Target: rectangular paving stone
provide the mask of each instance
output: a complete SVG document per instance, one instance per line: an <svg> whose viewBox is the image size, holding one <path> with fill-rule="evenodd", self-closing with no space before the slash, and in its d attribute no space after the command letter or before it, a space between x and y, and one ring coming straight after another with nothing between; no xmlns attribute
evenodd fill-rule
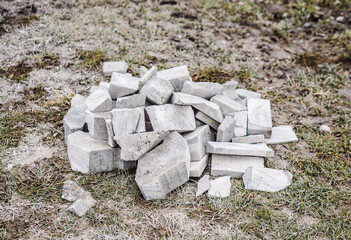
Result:
<svg viewBox="0 0 351 240"><path fill-rule="evenodd" d="M222 93L223 89L222 85L218 83L206 82L199 82L185 81L182 88L181 92L184 93L204 98L205 99L210 99L211 97Z"/></svg>
<svg viewBox="0 0 351 240"><path fill-rule="evenodd" d="M204 155L200 161L193 162L195 161L190 162L190 177L201 177L201 176L207 165L208 161L208 155Z"/></svg>
<svg viewBox="0 0 351 240"><path fill-rule="evenodd" d="M263 99L257 98L248 98L247 102L248 106L248 134L251 135L263 134L266 138L270 138L272 130L272 122L271 113L270 100Z"/></svg>
<svg viewBox="0 0 351 240"><path fill-rule="evenodd" d="M186 65L181 65L183 66L180 66L164 70L157 72L157 77L168 81L172 84L173 87L175 92L177 92L181 91L182 88L185 81L192 81L188 69Z"/></svg>
<svg viewBox="0 0 351 240"><path fill-rule="evenodd" d="M208 125L215 130L217 130L220 124L220 123L200 111L198 112L197 112L195 117L200 121Z"/></svg>
<svg viewBox="0 0 351 240"><path fill-rule="evenodd" d="M122 61L116 61L114 62L104 62L103 65L103 72L104 76L111 76L113 72L126 73L126 72L128 68L128 64L126 62Z"/></svg>
<svg viewBox="0 0 351 240"><path fill-rule="evenodd" d="M110 113L111 112L97 112L93 113L88 108L85 113L85 120L87 124L89 133L93 138L97 139L106 140L108 139L108 135L106 125L105 119L107 119L111 118Z"/></svg>
<svg viewBox="0 0 351 240"><path fill-rule="evenodd" d="M117 109L126 108L134 108L138 107L145 106L146 99L146 95L144 94L134 94L134 95L122 97L118 98L115 105Z"/></svg>
<svg viewBox="0 0 351 240"><path fill-rule="evenodd" d="M251 144L260 143L264 143L265 141L264 135L260 134L262 135L251 135L240 137L234 137L232 140L233 143L246 143Z"/></svg>
<svg viewBox="0 0 351 240"><path fill-rule="evenodd" d="M149 80L148 80L141 89L140 92L141 93L146 95L147 100L154 104L160 105L162 104L166 104L174 91L174 89L170 82L166 80L159 78L153 78Z"/></svg>
<svg viewBox="0 0 351 240"><path fill-rule="evenodd" d="M219 105L221 109L224 116L226 116L235 112L247 110L247 107L236 101L230 98L223 95L217 95L213 97L212 97L210 101Z"/></svg>
<svg viewBox="0 0 351 240"><path fill-rule="evenodd" d="M261 94L256 92L244 89L237 89L236 92L239 96L239 97L244 98L261 98Z"/></svg>
<svg viewBox="0 0 351 240"><path fill-rule="evenodd" d="M208 142L207 145L206 152L209 153L217 154L232 155L253 156L264 157L270 157L274 156L274 151L267 146L267 145L263 143L253 144L238 143L224 142Z"/></svg>
<svg viewBox="0 0 351 240"><path fill-rule="evenodd" d="M292 142L297 142L298 140L298 139L292 127L291 126L283 125L281 126L273 127L272 130L271 138L266 139L266 143L269 144L280 144Z"/></svg>
<svg viewBox="0 0 351 240"><path fill-rule="evenodd" d="M111 111L112 121L113 128L115 137L117 136L130 134L136 132L137 127L140 119L140 108L129 108L125 109L114 109Z"/></svg>
<svg viewBox="0 0 351 240"><path fill-rule="evenodd" d="M127 74L123 74L115 72L113 72L110 83L110 87L109 90L111 98L114 99L132 94L139 90L140 83L140 79L130 76Z"/></svg>
<svg viewBox="0 0 351 240"><path fill-rule="evenodd" d="M228 142L234 137L235 131L235 118L232 116L226 116L225 118L219 126L217 130L217 137L216 141L219 142Z"/></svg>

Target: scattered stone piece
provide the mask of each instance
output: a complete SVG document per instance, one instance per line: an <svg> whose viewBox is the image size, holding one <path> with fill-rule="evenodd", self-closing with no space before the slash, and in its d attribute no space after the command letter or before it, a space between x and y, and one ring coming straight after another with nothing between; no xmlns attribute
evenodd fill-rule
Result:
<svg viewBox="0 0 351 240"><path fill-rule="evenodd" d="M146 131L145 113L145 107L141 107L137 108L139 110L140 116L139 114L139 119L135 132L137 133L141 133Z"/></svg>
<svg viewBox="0 0 351 240"><path fill-rule="evenodd" d="M239 96L239 97L244 98L261 98L261 94L256 92L244 89L237 89L236 92Z"/></svg>
<svg viewBox="0 0 351 240"><path fill-rule="evenodd" d="M200 161L194 161L190 162L190 177L200 177L205 169L207 165L208 161L208 154L204 155Z"/></svg>
<svg viewBox="0 0 351 240"><path fill-rule="evenodd" d="M136 94L134 95L123 97L118 98L116 103L116 107L117 109L126 108L134 108L138 107L145 106L146 96L145 94Z"/></svg>
<svg viewBox="0 0 351 240"><path fill-rule="evenodd" d="M86 101L86 97L85 97L80 94L77 94L72 98L71 103L71 108L79 110L83 112L87 109L87 106L85 102Z"/></svg>
<svg viewBox="0 0 351 240"><path fill-rule="evenodd" d="M202 104L205 100L204 99L197 96L194 96L189 94L178 92L174 92L171 99L171 103L177 105L190 106L198 104Z"/></svg>
<svg viewBox="0 0 351 240"><path fill-rule="evenodd" d="M190 106L178 106L171 104L166 104L164 105L155 106L150 106L145 108L151 122L154 131L174 131L183 132L192 131L196 129L195 123L194 112Z"/></svg>
<svg viewBox="0 0 351 240"><path fill-rule="evenodd" d="M247 107L238 102L237 102L230 98L223 95L217 95L213 97L212 97L210 101L219 105L221 109L224 116L226 116L235 112L247 110Z"/></svg>
<svg viewBox="0 0 351 240"><path fill-rule="evenodd" d="M220 123L203 113L199 111L199 112L196 113L196 119L197 119L202 122L208 125L215 130L217 130L220 124Z"/></svg>
<svg viewBox="0 0 351 240"><path fill-rule="evenodd" d="M270 100L255 98L248 98L247 102L248 106L248 134L250 135L263 134L266 138L270 138L271 137L272 129L272 122L271 115Z"/></svg>
<svg viewBox="0 0 351 240"><path fill-rule="evenodd" d="M104 76L111 76L113 72L126 73L126 72L128 68L128 64L126 62L122 61L118 61L116 62L104 62L103 65L103 72Z"/></svg>
<svg viewBox="0 0 351 240"><path fill-rule="evenodd" d="M242 136L246 136L247 134L247 127L248 111L241 111L239 112L235 112L235 113L231 115L234 116L235 120L235 136L239 137Z"/></svg>
<svg viewBox="0 0 351 240"><path fill-rule="evenodd" d="M121 159L125 161L133 161L137 160L151 149L161 142L164 138L168 136L169 132L162 131L160 132L147 132L125 135L116 137L115 139L121 148Z"/></svg>
<svg viewBox="0 0 351 240"><path fill-rule="evenodd" d="M129 108L127 109L113 109L111 112L114 134L116 137L133 133L136 131L137 127L140 117L140 109L138 108Z"/></svg>
<svg viewBox="0 0 351 240"><path fill-rule="evenodd" d="M163 143L141 157L138 162L137 170L135 179L143 195L146 200L157 199L161 199L165 198L165 195L183 184L189 180L190 164L190 155L186 140L177 132L172 132L164 139Z"/></svg>
<svg viewBox="0 0 351 240"><path fill-rule="evenodd" d="M65 136L65 142L67 145L67 139L68 135L80 130L83 131L85 128L86 123L85 116L85 111L82 111L74 108L70 108L64 117L63 121Z"/></svg>
<svg viewBox="0 0 351 240"><path fill-rule="evenodd" d="M260 134L262 135L251 135L240 137L234 137L232 140L233 143L244 143L251 144L260 143L264 143L265 141L264 135Z"/></svg>
<svg viewBox="0 0 351 240"><path fill-rule="evenodd" d="M281 126L273 127L272 130L271 138L270 139L266 139L266 143L269 144L280 144L292 142L297 142L298 140L298 139L292 127L290 126L285 125Z"/></svg>
<svg viewBox="0 0 351 240"><path fill-rule="evenodd" d="M193 131L188 133L185 133L183 136L185 140L187 140L191 158L191 161L201 161L206 152L206 145L208 141L213 141L215 137L213 133L211 131L208 125L204 125L197 128Z"/></svg>
<svg viewBox="0 0 351 240"><path fill-rule="evenodd" d="M223 175L230 176L236 178L241 178L247 168L252 166L257 167L264 167L264 158L262 157L240 156L212 154L211 167L211 175L214 176L219 176Z"/></svg>
<svg viewBox="0 0 351 240"><path fill-rule="evenodd" d="M200 97L207 99L210 99L211 97L222 93L223 89L222 85L218 83L206 82L199 82L186 81L183 85L181 92Z"/></svg>
<svg viewBox="0 0 351 240"><path fill-rule="evenodd" d="M217 130L217 137L216 141L219 142L228 142L234 137L235 131L235 118L232 116L227 116L222 122L219 126Z"/></svg>
<svg viewBox="0 0 351 240"><path fill-rule="evenodd" d="M80 217L86 214L86 212L96 204L96 199L95 201L89 192L84 192L86 193L81 194L75 201L67 210L75 214Z"/></svg>
<svg viewBox="0 0 351 240"><path fill-rule="evenodd" d="M267 168L259 167L250 167L245 170L243 177L243 181L246 189L271 192L276 192L284 189L290 185L292 180L292 175L290 172L283 170L279 170Z"/></svg>
<svg viewBox="0 0 351 240"><path fill-rule="evenodd" d="M178 92L181 91L182 88L185 81L192 81L191 77L190 77L188 69L186 65L181 65L183 66L180 66L172 68L157 72L157 77L168 81L171 83L174 89L174 91Z"/></svg>
<svg viewBox="0 0 351 240"><path fill-rule="evenodd" d="M323 133L331 133L331 129L330 128L328 125L322 125L319 127L319 131Z"/></svg>
<svg viewBox="0 0 351 240"><path fill-rule="evenodd" d="M68 201L75 201L81 194L85 193L85 191L82 187L78 186L75 182L70 180L66 180L64 183L62 195L62 199L64 199Z"/></svg>
<svg viewBox="0 0 351 240"><path fill-rule="evenodd" d="M172 85L166 80L165 80L158 78L153 78L149 80L148 80L141 89L140 92L141 93L146 95L147 100L154 104L158 104L159 105L167 103L169 99L174 91L174 89Z"/></svg>
<svg viewBox="0 0 351 240"><path fill-rule="evenodd" d="M109 91L112 99L116 99L127 95L132 94L139 90L139 84L140 79L138 78L133 77L126 74L122 74L120 73L114 72L111 78Z"/></svg>
<svg viewBox="0 0 351 240"><path fill-rule="evenodd" d="M86 100L86 104L88 108L91 112L103 112L110 111L112 108L112 100L108 91L106 88L99 88L90 94L90 95Z"/></svg>
<svg viewBox="0 0 351 240"><path fill-rule="evenodd" d="M100 172L111 171L117 167L116 165L118 161L120 161L120 148L112 148L108 146L107 141L100 140L92 138L89 134L81 131L76 131L78 132L73 133L68 136L67 146L68 150L68 156L71 166L72 170L81 172L82 173L95 173Z"/></svg>
<svg viewBox="0 0 351 240"><path fill-rule="evenodd" d="M108 135L106 125L105 119L111 118L110 113L111 112L97 112L93 113L88 108L85 113L85 120L88 126L88 130L91 136L96 139L106 140L108 139Z"/></svg>
<svg viewBox="0 0 351 240"><path fill-rule="evenodd" d="M106 126L107 132L107 141L109 146L112 147L116 147L117 145L116 141L114 139L114 134L113 130L112 121L111 119L105 119Z"/></svg>
<svg viewBox="0 0 351 240"><path fill-rule="evenodd" d="M230 196L230 192L231 186L230 176L226 176L222 177L218 177L218 178L214 180L210 180L210 188L208 191L208 196L211 197L225 198Z"/></svg>
<svg viewBox="0 0 351 240"><path fill-rule="evenodd" d="M274 156L274 151L267 146L267 145L263 143L253 144L238 143L224 142L213 142L209 141L207 144L206 152L209 153L217 154L232 155L253 156L264 157L270 157Z"/></svg>
<svg viewBox="0 0 351 240"><path fill-rule="evenodd" d="M149 70L145 72L145 74L141 77L140 82L140 86L141 86L145 85L148 80L154 78L156 78L157 74L157 68L156 66L152 66Z"/></svg>
<svg viewBox="0 0 351 240"><path fill-rule="evenodd" d="M234 80L230 81L229 81L223 84L222 83L223 89L223 95L230 98L234 100L238 100L239 98L238 94L236 92L236 88L238 84L238 82Z"/></svg>
<svg viewBox="0 0 351 240"><path fill-rule="evenodd" d="M202 112L208 116L219 122L222 122L223 120L223 115L220 106L219 106L215 103L205 100L204 99L203 103L195 105L193 105L193 107Z"/></svg>
<svg viewBox="0 0 351 240"><path fill-rule="evenodd" d="M197 127L199 127L204 125L205 124L197 119L195 119L196 128Z"/></svg>
<svg viewBox="0 0 351 240"><path fill-rule="evenodd" d="M343 16L338 16L337 18L336 16L336 21L339 22L344 22L345 21L345 17Z"/></svg>
<svg viewBox="0 0 351 240"><path fill-rule="evenodd" d="M209 175L205 175L197 182L197 186L196 197L202 196L201 195L210 189L210 184Z"/></svg>

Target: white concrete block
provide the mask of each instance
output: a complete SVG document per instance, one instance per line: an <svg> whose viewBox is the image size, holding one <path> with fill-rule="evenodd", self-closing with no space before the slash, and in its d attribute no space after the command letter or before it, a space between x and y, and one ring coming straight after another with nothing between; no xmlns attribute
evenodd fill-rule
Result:
<svg viewBox="0 0 351 240"><path fill-rule="evenodd" d="M267 145L263 143L255 144L235 143L227 142L213 142L209 141L207 144L206 152L209 153L217 154L232 155L253 156L264 157L270 157L274 156L274 151L267 146Z"/></svg>
<svg viewBox="0 0 351 240"><path fill-rule="evenodd" d="M230 196L230 192L231 186L230 176L225 176L223 177L218 177L218 178L214 180L210 180L210 188L208 191L208 196L211 197L223 198L228 197Z"/></svg>
<svg viewBox="0 0 351 240"><path fill-rule="evenodd" d="M71 108L80 110L84 113L87 108L85 101L86 101L86 97L85 97L80 94L77 94L72 98L71 103Z"/></svg>
<svg viewBox="0 0 351 240"><path fill-rule="evenodd" d="M201 195L206 192L210 189L210 184L209 175L205 175L197 182L197 186L196 197L202 196Z"/></svg>
<svg viewBox="0 0 351 240"><path fill-rule="evenodd" d="M109 90L111 98L114 99L128 95L132 94L139 90L140 79L138 78L133 77L126 74L122 74L114 72L111 77L110 86Z"/></svg>
<svg viewBox="0 0 351 240"><path fill-rule="evenodd" d="M145 113L145 107L138 107L140 108L136 108L138 109L140 114L139 116L139 120L137 124L137 126L135 132L137 133L141 133L146 131Z"/></svg>
<svg viewBox="0 0 351 240"><path fill-rule="evenodd" d="M237 102L230 98L223 95L217 95L213 97L212 97L210 101L219 105L221 109L224 116L226 116L235 112L247 110L247 107L238 102Z"/></svg>
<svg viewBox="0 0 351 240"><path fill-rule="evenodd" d="M92 112L88 109L85 113L85 120L87 124L89 133L93 138L97 139L106 140L108 139L108 135L106 125L105 119L107 119L111 118L110 113L111 112L98 112L94 113Z"/></svg>
<svg viewBox="0 0 351 240"><path fill-rule="evenodd" d="M115 62L104 62L103 65L103 72L104 76L111 76L113 72L126 73L126 72L128 68L128 64L126 62L122 61L117 61Z"/></svg>
<svg viewBox="0 0 351 240"><path fill-rule="evenodd" d="M239 112L235 112L235 113L231 115L234 116L236 124L235 127L235 136L239 137L242 136L246 136L247 134L247 130L248 112L246 111L241 111Z"/></svg>
<svg viewBox="0 0 351 240"><path fill-rule="evenodd" d="M112 121L111 119L105 119L106 126L107 132L107 141L109 146L112 147L116 147L117 145L116 141L114 139L114 134L113 130Z"/></svg>
<svg viewBox="0 0 351 240"><path fill-rule="evenodd" d="M223 89L222 85L218 83L206 82L199 82L185 81L183 85L181 92L184 93L192 95L201 97L206 99L210 99L213 96L220 94L222 94Z"/></svg>
<svg viewBox="0 0 351 240"><path fill-rule="evenodd" d="M194 161L190 162L190 177L200 177L205 169L208 163L208 155L204 155L200 161Z"/></svg>
<svg viewBox="0 0 351 240"><path fill-rule="evenodd" d="M290 126L285 125L281 126L273 127L272 130L271 138L267 139L266 138L266 143L269 144L280 144L292 142L297 142L298 140L298 139L292 127Z"/></svg>
<svg viewBox="0 0 351 240"><path fill-rule="evenodd" d="M86 126L85 114L85 110L81 110L73 108L70 108L64 117L63 121L65 136L65 143L67 143L67 136L77 131L81 130L81 131L85 130Z"/></svg>
<svg viewBox="0 0 351 240"><path fill-rule="evenodd" d="M105 82L100 82L98 86L99 87L101 87L107 89L109 92L110 84L111 83Z"/></svg>
<svg viewBox="0 0 351 240"><path fill-rule="evenodd" d="M181 91L182 88L185 81L192 81L192 80L188 71L188 69L186 65L181 65L183 66L180 66L164 70L157 72L157 77L168 81L171 83L175 91L177 92Z"/></svg>
<svg viewBox="0 0 351 240"><path fill-rule="evenodd" d="M85 193L85 191L82 187L78 186L75 182L70 180L66 180L64 183L62 195L62 199L64 199L68 201L75 201L81 194Z"/></svg>
<svg viewBox="0 0 351 240"><path fill-rule="evenodd" d="M171 103L177 105L190 106L198 104L201 104L206 100L200 97L184 93L178 92L174 92L171 99Z"/></svg>
<svg viewBox="0 0 351 240"><path fill-rule="evenodd" d="M238 100L239 98L238 94L236 92L236 88L238 84L238 82L234 80L232 80L227 82L223 84L222 83L223 89L222 95L223 94L225 96L230 98L234 100Z"/></svg>
<svg viewBox="0 0 351 240"><path fill-rule="evenodd" d="M86 214L86 212L96 204L96 199L95 201L89 192L86 192L81 195L75 201L67 210L75 214L80 217Z"/></svg>
<svg viewBox="0 0 351 240"><path fill-rule="evenodd" d="M117 109L126 108L134 108L138 107L145 106L146 99L146 95L144 94L134 94L134 95L123 97L118 98L116 102L116 107Z"/></svg>
<svg viewBox="0 0 351 240"><path fill-rule="evenodd" d="M113 109L111 112L113 129L114 131L114 135L118 137L118 136L130 134L136 132L137 127L140 117L140 109L138 108L130 108L126 109Z"/></svg>
<svg viewBox="0 0 351 240"><path fill-rule="evenodd" d="M157 68L156 66L152 66L149 70L148 69L140 79L140 87L141 87L147 83L150 79L155 78L156 78L157 74Z"/></svg>
<svg viewBox="0 0 351 240"><path fill-rule="evenodd" d="M237 89L236 92L239 96L239 97L244 98L261 98L261 94L256 92L244 89Z"/></svg>
<svg viewBox="0 0 351 240"><path fill-rule="evenodd" d="M272 125L271 112L270 101L265 99L253 98L248 98L248 134L250 135L263 134L266 138L270 138L272 130Z"/></svg>
<svg viewBox="0 0 351 240"><path fill-rule="evenodd" d="M100 88L90 94L86 100L86 102L85 102L88 108L91 112L103 112L110 111L112 108L112 100L108 91L106 88Z"/></svg>
<svg viewBox="0 0 351 240"><path fill-rule="evenodd" d="M235 118L232 116L226 116L225 118L219 126L217 130L217 137L216 141L219 142L228 142L234 137L235 131Z"/></svg>
<svg viewBox="0 0 351 240"><path fill-rule="evenodd" d="M199 112L196 113L196 119L197 119L202 122L208 125L215 130L217 130L220 124L220 123L215 120L214 119L199 111Z"/></svg>
<svg viewBox="0 0 351 240"><path fill-rule="evenodd" d="M260 134L262 135L251 135L240 137L234 137L232 140L233 143L244 143L251 144L260 143L264 143L265 141L264 135Z"/></svg>
<svg viewBox="0 0 351 240"><path fill-rule="evenodd" d="M160 105L163 104L167 103L171 96L174 91L174 89L172 85L166 80L165 80L158 78L153 78L149 80L148 80L141 89L140 92L141 93L146 95L147 100L154 104Z"/></svg>

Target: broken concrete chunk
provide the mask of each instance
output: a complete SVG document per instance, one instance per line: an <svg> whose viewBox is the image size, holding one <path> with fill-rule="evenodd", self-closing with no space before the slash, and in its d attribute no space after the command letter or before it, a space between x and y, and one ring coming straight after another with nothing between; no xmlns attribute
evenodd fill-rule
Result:
<svg viewBox="0 0 351 240"><path fill-rule="evenodd" d="M238 84L238 82L234 80L230 81L229 81L223 84L222 83L223 89L222 95L223 93L223 95L232 99L235 100L239 99L239 97L237 93L236 92L236 88Z"/></svg>
<svg viewBox="0 0 351 240"><path fill-rule="evenodd" d="M217 130L220 124L220 123L215 120L214 119L199 111L199 112L196 113L196 119L197 119L202 122L208 125L215 130Z"/></svg>
<svg viewBox="0 0 351 240"><path fill-rule="evenodd" d="M222 122L223 120L223 115L220 106L215 103L205 100L200 104L194 105L193 106L193 107L202 112L213 119L219 122Z"/></svg>
<svg viewBox="0 0 351 240"><path fill-rule="evenodd" d="M196 96L184 93L178 92L174 92L172 96L171 103L177 105L191 106L192 105L201 104L205 101L203 98Z"/></svg>
<svg viewBox="0 0 351 240"><path fill-rule="evenodd" d="M126 108L134 108L138 107L145 106L146 96L145 94L136 94L134 95L123 97L118 98L116 103L116 107L117 109Z"/></svg>
<svg viewBox="0 0 351 240"><path fill-rule="evenodd" d="M234 137L232 140L233 143L246 143L251 144L260 143L264 143L265 141L264 135L260 134L262 135L252 135L240 137Z"/></svg>
<svg viewBox="0 0 351 240"><path fill-rule="evenodd" d="M149 80L148 80L142 88L141 87L140 93L145 94L148 101L152 103L160 105L163 104L167 103L171 96L174 91L174 89L172 85L166 80L165 80L158 78L153 78Z"/></svg>
<svg viewBox="0 0 351 240"><path fill-rule="evenodd" d="M200 161L194 161L190 162L190 177L200 177L205 169L207 165L208 161L208 155L204 155Z"/></svg>
<svg viewBox="0 0 351 240"><path fill-rule="evenodd" d="M108 136L107 141L109 146L112 147L116 147L117 145L116 141L114 139L114 134L113 130L112 121L111 119L105 119L106 126L107 132L107 138Z"/></svg>
<svg viewBox="0 0 351 240"><path fill-rule="evenodd" d="M206 192L210 189L210 184L209 175L205 175L197 182L197 186L196 197L202 196L201 195Z"/></svg>
<svg viewBox="0 0 351 240"><path fill-rule="evenodd" d="M143 155L158 144L167 136L168 136L169 132L160 131L162 132L147 132L132 134L121 136L115 138L118 144L121 148L121 159L125 161L130 161L137 160Z"/></svg>
<svg viewBox="0 0 351 240"><path fill-rule="evenodd" d="M70 108L67 113L64 117L63 121L65 136L65 143L67 143L67 136L77 131L81 130L81 131L85 130L86 126L85 113L85 109L84 111L77 108Z"/></svg>
<svg viewBox="0 0 351 240"><path fill-rule="evenodd" d="M273 127L272 130L271 138L267 139L266 138L266 143L269 144L280 144L292 142L297 142L298 140L298 139L292 127L290 126L276 126L278 127Z"/></svg>
<svg viewBox="0 0 351 240"><path fill-rule="evenodd" d="M256 92L244 89L237 89L236 92L239 96L239 97L244 98L261 98L261 94Z"/></svg>
<svg viewBox="0 0 351 240"><path fill-rule="evenodd" d="M264 167L264 158L262 157L240 156L224 155L212 154L211 167L211 175L214 176L219 176L223 175L230 176L236 178L241 178L247 168L252 166L257 167Z"/></svg>
<svg viewBox="0 0 351 240"><path fill-rule="evenodd" d="M137 108L139 110L140 116L139 114L139 119L135 132L137 133L141 133L146 131L145 114L145 107L141 107Z"/></svg>
<svg viewBox="0 0 351 240"><path fill-rule="evenodd" d="M87 108L87 106L85 102L86 101L86 97L85 97L80 94L77 94L72 98L71 103L71 108L82 111L82 113L83 111L84 113Z"/></svg>
<svg viewBox="0 0 351 240"><path fill-rule="evenodd" d="M181 92L184 93L200 97L207 99L211 98L211 97L222 93L223 89L222 85L218 83L206 82L199 82L185 81L183 85Z"/></svg>
<svg viewBox="0 0 351 240"><path fill-rule="evenodd" d="M85 193L84 189L76 184L75 182L70 180L66 180L64 183L62 195L62 199L64 199L68 201L75 201L81 194Z"/></svg>
<svg viewBox="0 0 351 240"><path fill-rule="evenodd" d="M112 100L109 93L107 89L103 88L100 88L98 89L90 94L90 95L86 100L86 104L88 108L91 112L103 112L110 111L112 108Z"/></svg>
<svg viewBox="0 0 351 240"><path fill-rule="evenodd" d="M206 152L209 153L217 154L232 155L253 156L264 157L270 157L274 156L274 151L267 146L265 143L254 144L236 143L226 142L208 142L207 145Z"/></svg>
<svg viewBox="0 0 351 240"><path fill-rule="evenodd" d="M154 131L171 131L186 132L195 130L195 121L194 112L190 106L179 106L171 104L167 104L163 105L155 106L150 106L145 108L151 122Z"/></svg>
<svg viewBox="0 0 351 240"><path fill-rule="evenodd" d="M123 73L127 73L126 72L128 68L128 64L126 62L122 61L119 61L115 62L104 62L103 65L103 72L104 76L111 76L113 72Z"/></svg>
<svg viewBox="0 0 351 240"><path fill-rule="evenodd" d="M145 72L145 74L141 77L140 82L140 86L141 86L145 85L147 81L153 78L156 78L157 74L157 68L156 66L152 66L149 70Z"/></svg>
<svg viewBox="0 0 351 240"><path fill-rule="evenodd" d="M98 112L94 113L92 112L88 109L85 113L85 120L88 126L88 129L91 136L96 139L106 140L108 139L108 135L106 125L105 119L111 118L110 113L111 112Z"/></svg>
<svg viewBox="0 0 351 240"><path fill-rule="evenodd" d="M164 139L163 143L141 157L138 162L137 170L135 179L143 195L146 200L157 199L161 199L165 198L166 194L180 186L189 180L190 164L190 156L186 140L177 132L172 132Z"/></svg>
<svg viewBox="0 0 351 240"><path fill-rule="evenodd" d="M232 116L227 116L222 122L219 126L217 130L217 137L216 141L219 142L228 142L234 137L235 131L235 118Z"/></svg>
<svg viewBox="0 0 351 240"><path fill-rule="evenodd" d="M81 195L75 201L67 210L75 214L80 217L86 214L86 212L96 204L96 199L95 201L89 192L86 192Z"/></svg>
<svg viewBox="0 0 351 240"><path fill-rule="evenodd" d="M111 98L114 99L125 96L131 94L132 94L139 90L139 83L140 79L138 78L133 77L126 74L122 74L114 72L111 77L110 86L109 90Z"/></svg>
<svg viewBox="0 0 351 240"><path fill-rule="evenodd" d="M247 107L238 102L237 102L230 98L223 95L217 95L213 97L212 97L210 101L219 105L224 116L226 116L230 114L235 112L247 110Z"/></svg>
<svg viewBox="0 0 351 240"><path fill-rule="evenodd" d="M270 138L272 130L272 125L271 112L270 101L265 99L253 98L248 98L248 132L249 135L263 134L266 138Z"/></svg>
<svg viewBox="0 0 351 240"><path fill-rule="evenodd" d="M222 177L218 177L218 178L214 180L210 180L210 188L208 191L208 196L211 197L225 198L230 196L230 192L231 186L230 176L226 176Z"/></svg>
<svg viewBox="0 0 351 240"><path fill-rule="evenodd" d="M140 109L138 108L132 108L130 109L114 109L111 111L113 130L114 130L114 134L116 137L129 134L136 132L137 127L140 117Z"/></svg>
<svg viewBox="0 0 351 240"><path fill-rule="evenodd" d="M157 77L168 81L171 83L174 89L174 91L178 92L181 91L182 88L185 81L192 81L188 69L186 65L181 65L183 66L180 66L172 68L157 72Z"/></svg>
<svg viewBox="0 0 351 240"><path fill-rule="evenodd" d="M247 126L248 112L246 111L241 111L239 112L235 112L235 113L231 115L234 116L235 120L235 136L239 137L242 136L246 136L247 134Z"/></svg>
<svg viewBox="0 0 351 240"><path fill-rule="evenodd" d="M259 167L250 167L245 170L243 177L243 181L246 189L271 192L276 192L284 189L290 185L292 180L292 175L290 172L283 170L279 170L267 168Z"/></svg>
<svg viewBox="0 0 351 240"><path fill-rule="evenodd" d="M205 125L204 123L197 119L195 119L196 128L197 127L199 127Z"/></svg>
<svg viewBox="0 0 351 240"><path fill-rule="evenodd" d="M111 171L116 168L117 163L120 159L120 148L112 148L108 146L107 141L99 140L93 138L87 133L80 131L76 132L68 136L67 146L68 150L68 156L71 166L72 170L81 172L82 173L95 173L100 172Z"/></svg>
<svg viewBox="0 0 351 240"><path fill-rule="evenodd" d="M100 82L98 86L99 87L101 87L107 89L109 92L110 83L106 82Z"/></svg>

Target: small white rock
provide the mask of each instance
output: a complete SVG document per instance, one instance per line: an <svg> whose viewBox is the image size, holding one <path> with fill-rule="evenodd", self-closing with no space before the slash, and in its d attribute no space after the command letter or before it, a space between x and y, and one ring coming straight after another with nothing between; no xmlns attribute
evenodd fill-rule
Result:
<svg viewBox="0 0 351 240"><path fill-rule="evenodd" d="M319 127L319 131L323 133L331 133L331 129L330 128L328 125L322 125Z"/></svg>
<svg viewBox="0 0 351 240"><path fill-rule="evenodd" d="M223 176L225 177L220 177L214 180L210 180L210 188L208 192L208 196L211 197L225 198L230 196L230 192L231 186L230 176Z"/></svg>

